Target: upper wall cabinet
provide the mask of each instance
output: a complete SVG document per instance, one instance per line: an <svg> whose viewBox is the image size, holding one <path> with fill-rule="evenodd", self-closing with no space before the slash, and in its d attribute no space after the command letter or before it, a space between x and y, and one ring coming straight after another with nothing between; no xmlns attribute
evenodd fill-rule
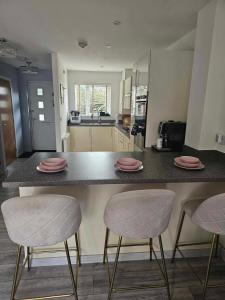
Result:
<svg viewBox="0 0 225 300"><path fill-rule="evenodd" d="M123 109L128 110L132 109L131 108L131 104L132 88L132 77L130 77L126 79L124 83L124 94L123 105Z"/></svg>

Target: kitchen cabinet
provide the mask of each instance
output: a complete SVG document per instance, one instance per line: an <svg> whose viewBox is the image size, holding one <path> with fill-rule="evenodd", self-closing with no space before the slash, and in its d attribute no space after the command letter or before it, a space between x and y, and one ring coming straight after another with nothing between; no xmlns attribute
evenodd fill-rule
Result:
<svg viewBox="0 0 225 300"><path fill-rule="evenodd" d="M81 127L76 126L72 127L71 125L70 130L70 151L75 152L81 152L92 151L92 127L90 126L79 126Z"/></svg>
<svg viewBox="0 0 225 300"><path fill-rule="evenodd" d="M120 83L120 90L119 105L119 114L122 114L123 112L123 104L124 90L124 80L121 80Z"/></svg>
<svg viewBox="0 0 225 300"><path fill-rule="evenodd" d="M104 151L125 152L134 151L133 137L129 138L123 134L120 130L115 127L101 126L70 126L70 151L75 152L100 151Z"/></svg>
<svg viewBox="0 0 225 300"><path fill-rule="evenodd" d="M92 151L113 151L113 127L105 127L101 126L103 127L92 127Z"/></svg>
<svg viewBox="0 0 225 300"><path fill-rule="evenodd" d="M113 151L113 135L112 133L114 128L113 127L95 126L71 126L70 129L70 151L75 152L98 151Z"/></svg>
<svg viewBox="0 0 225 300"><path fill-rule="evenodd" d="M130 139L126 136L120 131L116 128L114 128L114 148L113 148L115 152L127 152L132 151L134 150L133 137L130 138Z"/></svg>

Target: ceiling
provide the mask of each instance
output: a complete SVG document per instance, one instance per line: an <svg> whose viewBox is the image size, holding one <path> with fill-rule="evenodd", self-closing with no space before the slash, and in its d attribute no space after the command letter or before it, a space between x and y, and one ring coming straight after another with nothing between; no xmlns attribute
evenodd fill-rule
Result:
<svg viewBox="0 0 225 300"><path fill-rule="evenodd" d="M24 54L33 58L33 62L41 68L48 68L50 64L50 52L57 52L63 60L66 68L71 69L87 70L118 71L129 67L150 47L167 47L197 26L197 12L210 0L18 0L0 0L0 37L4 37L16 44L20 54ZM88 46L84 49L79 48L76 41L81 38L88 40ZM22 63L8 58L7 62L18 66ZM111 23L115 20L120 20L121 24L116 26ZM105 48L106 44L112 45L111 49Z"/></svg>

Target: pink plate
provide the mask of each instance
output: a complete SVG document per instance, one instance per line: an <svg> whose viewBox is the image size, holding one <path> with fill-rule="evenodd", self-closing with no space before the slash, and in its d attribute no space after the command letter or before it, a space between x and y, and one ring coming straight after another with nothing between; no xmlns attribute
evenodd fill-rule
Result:
<svg viewBox="0 0 225 300"><path fill-rule="evenodd" d="M52 166L53 165L62 165L66 163L66 160L63 158L49 158L47 159L42 161L41 163L44 165Z"/></svg>
<svg viewBox="0 0 225 300"><path fill-rule="evenodd" d="M55 173L64 171L66 168L67 167L61 168L63 169L51 170L47 170L43 169L40 165L35 168L40 172L47 173Z"/></svg>
<svg viewBox="0 0 225 300"><path fill-rule="evenodd" d="M196 163L186 163L181 160L180 157L176 157L174 160L176 163L178 165L189 168L195 168L199 166L201 162L200 161Z"/></svg>
<svg viewBox="0 0 225 300"><path fill-rule="evenodd" d="M42 169L46 171L54 171L56 170L65 168L67 165L67 163L65 162L62 164L60 164L56 165L52 163L53 164L47 165L46 165L41 162L39 165L41 168Z"/></svg>
<svg viewBox="0 0 225 300"><path fill-rule="evenodd" d="M142 164L138 169L136 169L129 170L125 169L127 170L120 168L116 163L115 166L116 170L123 172L137 172L143 170L144 167L143 166Z"/></svg>
<svg viewBox="0 0 225 300"><path fill-rule="evenodd" d="M199 167L185 167L180 165L175 162L174 163L174 164L176 167L181 168L187 170L201 170L205 168L205 165L200 162L201 163L197 166Z"/></svg>
<svg viewBox="0 0 225 300"><path fill-rule="evenodd" d="M196 164L200 162L199 158L191 156L180 156L179 158L183 163Z"/></svg>
<svg viewBox="0 0 225 300"><path fill-rule="evenodd" d="M123 157L119 159L118 158L117 163L121 165L132 166L137 164L137 162L141 162L140 161L133 158L127 157L128 158L123 158Z"/></svg>
<svg viewBox="0 0 225 300"><path fill-rule="evenodd" d="M117 167L120 169L125 170L135 170L139 169L142 164L140 161L136 161L138 162L134 165L124 165L117 163Z"/></svg>

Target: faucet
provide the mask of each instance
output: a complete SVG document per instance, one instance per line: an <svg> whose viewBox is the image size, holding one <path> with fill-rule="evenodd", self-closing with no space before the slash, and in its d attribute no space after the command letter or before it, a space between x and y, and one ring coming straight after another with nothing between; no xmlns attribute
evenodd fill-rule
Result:
<svg viewBox="0 0 225 300"><path fill-rule="evenodd" d="M101 123L101 120L100 111L98 111L98 123Z"/></svg>

